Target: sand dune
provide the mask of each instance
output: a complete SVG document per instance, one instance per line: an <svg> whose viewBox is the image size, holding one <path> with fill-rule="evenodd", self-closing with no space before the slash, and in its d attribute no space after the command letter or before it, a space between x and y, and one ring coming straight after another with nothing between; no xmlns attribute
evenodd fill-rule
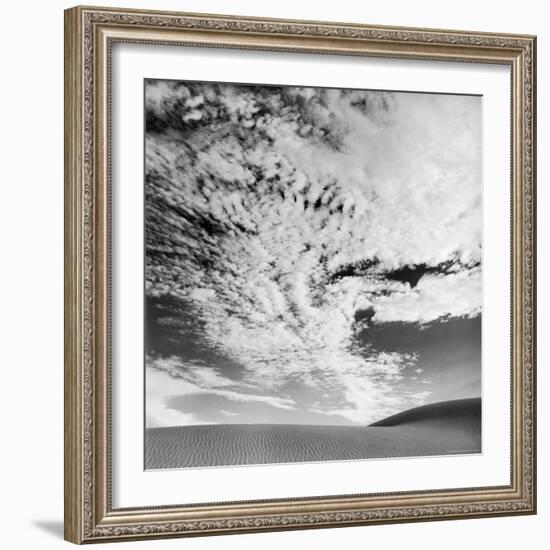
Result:
<svg viewBox="0 0 550 550"><path fill-rule="evenodd" d="M481 430L481 398L470 398L434 403L418 407L401 412L374 423L369 426L396 426L415 423L421 423L426 426L440 427L448 429L455 425L460 429L465 429L467 425L470 430Z"/></svg>
<svg viewBox="0 0 550 550"><path fill-rule="evenodd" d="M257 464L325 461L479 453L481 449L481 400L477 398L438 403L408 410L366 427L261 424L203 425L147 429L145 435L145 469L155 469Z"/></svg>

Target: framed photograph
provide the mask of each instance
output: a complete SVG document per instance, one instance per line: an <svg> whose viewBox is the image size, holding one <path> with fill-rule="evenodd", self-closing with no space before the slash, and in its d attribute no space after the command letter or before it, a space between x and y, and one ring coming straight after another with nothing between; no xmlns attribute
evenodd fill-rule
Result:
<svg viewBox="0 0 550 550"><path fill-rule="evenodd" d="M527 514L536 512L535 415L535 37L531 36L99 8L77 7L65 11L65 538L76 543Z"/></svg>

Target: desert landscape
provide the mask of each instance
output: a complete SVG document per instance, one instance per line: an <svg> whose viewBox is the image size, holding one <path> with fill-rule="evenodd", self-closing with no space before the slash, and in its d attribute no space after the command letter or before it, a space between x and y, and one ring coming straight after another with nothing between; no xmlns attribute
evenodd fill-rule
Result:
<svg viewBox="0 0 550 550"><path fill-rule="evenodd" d="M431 94L403 91L148 78L145 82L145 415L145 468L166 469L361 460L477 453L481 452L482 228L482 97L469 94Z"/></svg>
<svg viewBox="0 0 550 550"><path fill-rule="evenodd" d="M229 424L152 428L146 430L145 469L175 469L182 468L304 462L354 460L368 459L481 453L481 398L470 398L436 403L410 409L365 427L291 425L273 424Z"/></svg>

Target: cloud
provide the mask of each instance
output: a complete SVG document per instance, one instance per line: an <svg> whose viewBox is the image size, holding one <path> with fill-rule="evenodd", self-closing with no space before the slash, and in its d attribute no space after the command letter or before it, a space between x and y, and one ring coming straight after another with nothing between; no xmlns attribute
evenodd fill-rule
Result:
<svg viewBox="0 0 550 550"><path fill-rule="evenodd" d="M147 368L146 373L146 428L173 426L186 425L190 425L198 423L196 416L192 414L181 412L166 405L172 397L180 396L180 392L187 390L187 387L183 387L167 373L160 371Z"/></svg>
<svg viewBox="0 0 550 550"><path fill-rule="evenodd" d="M340 414L355 422L366 422L421 401L425 396L400 388L400 379L416 358L396 353L389 357L373 349L357 348L354 343L358 327L368 330L369 324L396 321L425 323L443 318L478 315L481 307L481 180L480 100L476 97L299 88L264 87L147 81L146 197L147 236L146 283L148 296L169 296L191 304L205 344L243 366L244 374L234 385L282 395L291 383L338 392L346 403L335 411L327 409L325 414ZM241 395L221 373L187 364L185 369L164 370L182 386ZM424 270L415 286L394 274L417 266ZM358 311L374 311L369 321L356 322ZM293 406L282 397L277 406Z"/></svg>
<svg viewBox="0 0 550 550"><path fill-rule="evenodd" d="M376 322L389 322L396 321L426 323L441 318L461 316L472 317L481 312L481 271L479 270L464 271L454 274L433 276L433 275L424 276L414 290L393 293L387 296L380 296L373 300L373 306L376 312L373 319Z"/></svg>
<svg viewBox="0 0 550 550"><path fill-rule="evenodd" d="M223 416L228 417L236 417L240 416L240 414L236 412L220 409L219 413Z"/></svg>
<svg viewBox="0 0 550 550"><path fill-rule="evenodd" d="M295 405L293 399L269 395L261 395L250 392L250 386L239 384L225 377L216 369L195 363L184 363L177 357L159 358L146 357L146 427L170 426L200 424L204 423L196 415L185 413L169 407L167 403L175 397L198 395L214 395L238 402L258 402L284 409L293 409Z"/></svg>
<svg viewBox="0 0 550 550"><path fill-rule="evenodd" d="M432 393L427 390L423 391L413 390L401 385L405 370L414 366L417 358L413 355L393 352L372 353L369 358L362 355L341 354L338 358L338 373L332 376L328 368L324 375L330 380L326 387L331 387L333 391L340 389L344 397L345 405L341 407L317 407L314 411L325 414L341 416L356 424L367 424L386 417L394 413L423 403L426 398Z"/></svg>

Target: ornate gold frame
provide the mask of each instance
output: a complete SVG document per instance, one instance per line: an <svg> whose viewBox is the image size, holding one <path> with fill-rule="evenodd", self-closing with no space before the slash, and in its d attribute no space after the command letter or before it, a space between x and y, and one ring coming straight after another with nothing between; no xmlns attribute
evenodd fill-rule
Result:
<svg viewBox="0 0 550 550"><path fill-rule="evenodd" d="M65 492L65 539L76 543L324 527L536 513L535 383L536 317L535 280L535 202L535 68L536 38L532 36L370 26L361 25L83 7L76 7L65 11ZM215 47L390 57L506 64L512 69L512 162L512 266L512 441L511 482L509 486L393 494L358 495L188 506L112 509L110 495L110 289L109 122L110 51L113 43L126 41Z"/></svg>

